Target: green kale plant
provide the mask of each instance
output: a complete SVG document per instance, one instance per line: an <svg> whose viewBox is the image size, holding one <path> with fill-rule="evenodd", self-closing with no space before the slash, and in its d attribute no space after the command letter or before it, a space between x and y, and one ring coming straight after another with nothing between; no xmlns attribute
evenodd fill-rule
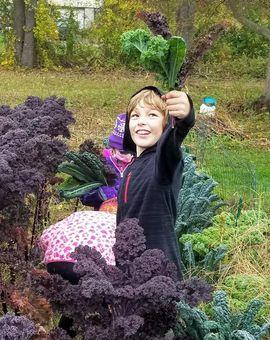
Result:
<svg viewBox="0 0 270 340"><path fill-rule="evenodd" d="M89 145L87 151L82 148L79 152L69 151L64 154L67 160L58 166L58 171L68 175L68 176L62 184L58 186L59 193L62 198L68 199L80 197L86 193L103 185L109 185L115 180L115 173L111 167L107 165L105 160L101 153L90 140L84 142Z"/></svg>
<svg viewBox="0 0 270 340"><path fill-rule="evenodd" d="M258 297L265 302L258 315L260 322L266 318L270 318L270 303L269 299L270 293L270 283L268 277L257 274L232 274L225 278L220 286L223 290L227 291L230 304L234 310L238 310L243 311L247 306L250 300Z"/></svg>
<svg viewBox="0 0 270 340"><path fill-rule="evenodd" d="M262 339L265 335L269 334L270 323L268 322L260 326L256 323L255 319L264 302L255 299L250 302L244 312L240 313L234 313L230 311L227 296L224 291L216 291L213 295L212 310L213 308L213 316L212 320L201 310L197 308L192 308L182 301L178 303L178 308L180 321L177 328L178 335L178 339L209 340L235 340L239 339L248 340L257 340Z"/></svg>
<svg viewBox="0 0 270 340"><path fill-rule="evenodd" d="M212 250L222 244L228 247L228 252L232 252L236 246L240 244L246 247L251 247L263 244L266 240L269 230L268 219L263 219L259 222L254 216L255 212L250 210L246 211L242 211L242 214L239 218L237 226L235 226L235 218L233 214L224 211L213 218L213 226L209 227L198 233L192 233L185 234L180 237L180 242L183 246L187 242L191 242L193 250L198 258L201 260ZM261 211L260 215L261 217L265 216Z"/></svg>
<svg viewBox="0 0 270 340"><path fill-rule="evenodd" d="M177 205L177 217L175 227L175 229L179 237L184 234L189 233L196 233L201 232L212 224L212 219L219 208L225 204L213 191L217 183L210 177L202 173L198 173L196 170L196 166L193 155L184 153L184 161L183 180L182 187L179 194Z"/></svg>
<svg viewBox="0 0 270 340"><path fill-rule="evenodd" d="M202 270L212 273L217 270L221 262L225 257L227 253L228 247L222 244L215 248L210 250L205 256L201 258L197 256L195 252L192 247L192 243L189 241L182 244L184 245L180 244L181 259L183 268L185 275L198 275Z"/></svg>
<svg viewBox="0 0 270 340"><path fill-rule="evenodd" d="M171 90L177 88L177 77L186 55L186 44L182 37L175 36L165 39L160 35L152 35L151 32L144 29L137 29L135 30L128 31L122 34L121 39L122 51L128 56L130 60L137 62L148 71L154 72L167 90Z"/></svg>

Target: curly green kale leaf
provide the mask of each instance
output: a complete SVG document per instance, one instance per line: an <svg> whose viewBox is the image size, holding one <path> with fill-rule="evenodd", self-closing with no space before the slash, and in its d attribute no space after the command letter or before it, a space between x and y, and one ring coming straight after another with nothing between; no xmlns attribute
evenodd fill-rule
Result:
<svg viewBox="0 0 270 340"><path fill-rule="evenodd" d="M141 55L140 61L143 66L149 71L157 73L165 80L167 78L168 80L169 75L167 62L169 53L169 46L168 41L161 36L153 36L149 42L148 47Z"/></svg>
<svg viewBox="0 0 270 340"><path fill-rule="evenodd" d="M132 59L138 61L139 61L140 58L142 53L146 50L147 50L148 44L151 38L151 35L149 31L142 29L137 29L135 30L131 30L126 32L122 34L121 39L122 51L126 54Z"/></svg>

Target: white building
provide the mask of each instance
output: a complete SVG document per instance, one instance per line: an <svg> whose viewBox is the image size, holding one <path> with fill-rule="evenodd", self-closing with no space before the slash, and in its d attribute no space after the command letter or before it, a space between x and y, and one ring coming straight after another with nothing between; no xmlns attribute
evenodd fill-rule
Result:
<svg viewBox="0 0 270 340"><path fill-rule="evenodd" d="M60 10L64 18L65 17L69 15L70 8L72 8L81 28L89 27L91 23L94 19L98 11L101 7L103 3L103 0L50 0L50 3L60 7Z"/></svg>

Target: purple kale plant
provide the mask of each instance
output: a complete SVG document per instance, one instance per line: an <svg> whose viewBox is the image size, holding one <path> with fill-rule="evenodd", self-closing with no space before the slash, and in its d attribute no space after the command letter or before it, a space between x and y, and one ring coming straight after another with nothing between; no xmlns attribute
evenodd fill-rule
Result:
<svg viewBox="0 0 270 340"><path fill-rule="evenodd" d="M2 317L0 317L0 339L3 340L20 340L18 339L28 340L32 339L38 335L38 331L37 328L34 323L25 317L23 316L18 316L7 314Z"/></svg>
<svg viewBox="0 0 270 340"><path fill-rule="evenodd" d="M50 331L46 339L49 340L71 340L72 338L68 335L67 334L63 329L57 327Z"/></svg>
<svg viewBox="0 0 270 340"><path fill-rule="evenodd" d="M180 282L176 281L176 266L169 261L161 250L155 249L146 249L144 232L136 219L127 219L116 227L116 243L113 250L115 255L117 266L109 266L97 250L87 247L78 247L73 255L77 261L73 270L78 273L80 277L78 284L72 285L57 275L49 275L34 279L37 292L48 298L54 309L68 317L73 319L75 332L84 339L101 339L105 340L128 339L132 340L149 339L165 339L167 333L175 327L178 319L177 304L179 300L195 305L202 301L210 300L211 286L198 278Z"/></svg>
<svg viewBox="0 0 270 340"><path fill-rule="evenodd" d="M35 299L26 284L27 276L39 259L33 244L36 227L49 210L50 184L55 176L58 166L63 160L63 156L67 149L64 138L70 138L68 127L74 120L72 113L65 108L65 100L61 98L51 97L43 100L37 97L29 97L24 103L13 108L5 105L0 105L0 241L0 278L1 310L5 315L10 309L23 314L27 309L26 315L45 315L41 309L48 310L48 306L43 301L39 301L35 304L32 303Z"/></svg>
<svg viewBox="0 0 270 340"><path fill-rule="evenodd" d="M0 214L6 207L23 205L28 194L36 194L40 188L56 173L57 167L62 161L64 153L67 149L63 139L57 138L61 136L68 138L70 134L68 129L68 125L74 122L71 112L66 109L64 99L60 98L52 97L42 100L37 97L28 97L24 103L13 108L4 105L0 106L0 171L1 175L0 180Z"/></svg>

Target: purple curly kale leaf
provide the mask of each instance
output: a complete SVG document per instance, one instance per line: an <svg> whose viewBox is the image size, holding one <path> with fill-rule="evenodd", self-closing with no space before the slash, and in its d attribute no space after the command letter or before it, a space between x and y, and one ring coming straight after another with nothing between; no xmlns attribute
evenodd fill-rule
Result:
<svg viewBox="0 0 270 340"><path fill-rule="evenodd" d="M79 145L79 152L84 153L82 152L87 152L95 154L98 158L102 157L102 151L98 145L92 140L90 139L88 139Z"/></svg>
<svg viewBox="0 0 270 340"><path fill-rule="evenodd" d="M116 239L117 241L114 246L113 249L115 257L117 263L122 266L127 265L137 257L142 254L142 253L146 248L145 242L147 242L143 233L143 228L138 225L138 220L134 218L135 219L129 219L124 221L117 226L116 231Z"/></svg>
<svg viewBox="0 0 270 340"><path fill-rule="evenodd" d="M9 130L13 130L16 126L14 121L8 117L2 116L0 114L0 135L2 135L6 134Z"/></svg>
<svg viewBox="0 0 270 340"><path fill-rule="evenodd" d="M71 340L72 338L62 329L58 327L57 327L50 331L50 333L48 335L47 340Z"/></svg>
<svg viewBox="0 0 270 340"><path fill-rule="evenodd" d="M7 105L0 105L0 116L8 116L12 114L12 112L13 112L11 107Z"/></svg>
<svg viewBox="0 0 270 340"><path fill-rule="evenodd" d="M81 285L81 292L83 297L90 299L97 299L99 296L101 301L103 297L108 296L109 296L114 293L114 289L111 283L104 279L97 280L89 278L89 279L83 281Z"/></svg>
<svg viewBox="0 0 270 340"><path fill-rule="evenodd" d="M158 12L152 13L145 11L141 11L137 13L137 17L143 20L154 35L161 35L163 38L168 39L172 36L169 27L167 20L165 16Z"/></svg>
<svg viewBox="0 0 270 340"><path fill-rule="evenodd" d="M177 284L178 286L179 296L181 300L186 302L187 303L192 307L196 307L199 303L204 302L210 301L212 298L211 294L213 289L212 286L202 279L195 277L193 278L182 281Z"/></svg>
<svg viewBox="0 0 270 340"><path fill-rule="evenodd" d="M15 339L14 340L20 339L29 340L31 339L38 334L37 329L34 323L25 317L23 316L18 316L7 314L0 318L0 331L1 329L0 338L4 340L6 339L9 340Z"/></svg>
<svg viewBox="0 0 270 340"><path fill-rule="evenodd" d="M8 106L0 105L0 166L1 170L0 187L0 210L12 205L24 204L24 200L28 194L32 193L36 194L40 187L56 173L57 167L63 159L63 154L66 152L67 148L64 142L57 138L60 136L69 137L68 125L74 122L71 112L66 109L64 100L53 97L47 98L43 100L37 97L29 97L25 102L12 109Z"/></svg>
<svg viewBox="0 0 270 340"><path fill-rule="evenodd" d="M71 112L65 108L65 98L56 98L54 95L53 97L49 97L43 100L37 97L28 97L25 102L21 104L14 108L13 114L11 115L13 119L19 121L24 129L28 131L31 136L38 134L46 134L51 137L56 137L61 135L64 137L69 138L70 134L67 126L75 121L73 117Z"/></svg>
<svg viewBox="0 0 270 340"><path fill-rule="evenodd" d="M130 315L126 317L119 316L121 317L116 318L115 323L115 328L117 329L117 333L120 335L122 332L122 338L126 338L130 337L135 336L140 328L144 323L144 319L141 317L137 315Z"/></svg>
<svg viewBox="0 0 270 340"><path fill-rule="evenodd" d="M162 251L157 249L148 249L140 256L134 259L133 263L130 266L130 274L132 278L134 284L141 284L151 279L152 277L161 275L166 276L172 277L176 282L176 267L174 263L170 262Z"/></svg>

